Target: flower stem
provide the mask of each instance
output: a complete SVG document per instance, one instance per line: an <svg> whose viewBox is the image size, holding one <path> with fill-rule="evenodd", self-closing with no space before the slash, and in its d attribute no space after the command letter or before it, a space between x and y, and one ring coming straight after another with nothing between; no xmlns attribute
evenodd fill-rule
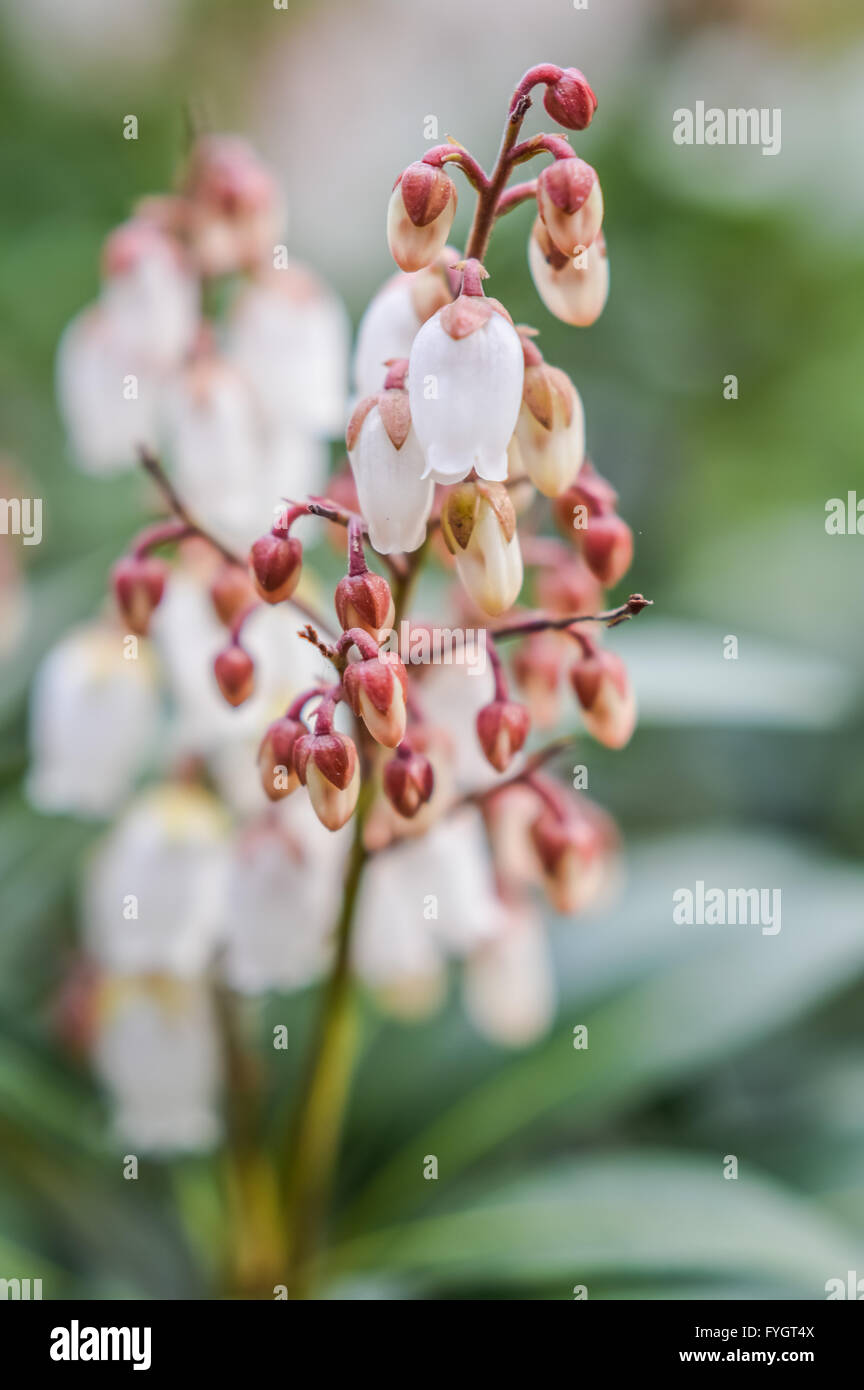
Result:
<svg viewBox="0 0 864 1390"><path fill-rule="evenodd" d="M351 973L351 938L364 868L369 855L364 842L365 825L374 797L374 787L368 780L363 783L354 817L354 835L348 862L339 917L335 928L335 960L326 987L307 1073L292 1130L285 1184L285 1209L288 1226L288 1250L286 1284L290 1299L309 1299L314 1273L314 1262L329 1197L350 1086L358 1029L357 1006ZM410 556L406 573L397 580L394 590L395 628L405 611L426 550L425 544Z"/></svg>

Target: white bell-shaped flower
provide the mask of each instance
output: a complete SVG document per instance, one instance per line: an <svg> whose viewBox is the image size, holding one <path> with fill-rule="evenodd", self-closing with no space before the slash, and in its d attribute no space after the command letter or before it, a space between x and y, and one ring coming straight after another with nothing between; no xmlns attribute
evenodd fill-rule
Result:
<svg viewBox="0 0 864 1390"><path fill-rule="evenodd" d="M435 314L418 331L411 350L409 366L409 391L412 421L426 459L426 474L435 481L448 484L461 481L474 469L483 480L502 481L507 477L507 450L519 412L523 382L523 356L519 337L506 310L497 301L483 297L481 279L486 273L476 261L466 262L462 292L458 299Z"/></svg>
<svg viewBox="0 0 864 1390"><path fill-rule="evenodd" d="M415 273L397 273L386 282L371 300L359 324L353 367L354 386L359 398L377 394L381 389L388 362L409 357L414 338L421 325L439 309L452 301L453 293L449 280L448 267L458 262L460 254L451 247L446 247L435 263Z"/></svg>
<svg viewBox="0 0 864 1390"><path fill-rule="evenodd" d="M158 443L158 427L162 379L129 345L121 328L99 303L82 311L66 326L58 347L56 361L56 390L59 411L71 445L74 460L82 470L95 475L133 469L138 463L137 449L143 444L155 449Z"/></svg>
<svg viewBox="0 0 864 1390"><path fill-rule="evenodd" d="M189 978L205 971L221 936L225 917L227 818L217 798L198 787L164 783L136 800L97 849L87 875L85 897L85 928L90 953L107 971L124 974L163 974Z"/></svg>
<svg viewBox="0 0 864 1390"><path fill-rule="evenodd" d="M507 1046L525 1047L544 1034L553 1020L555 1001L555 982L546 934L541 917L530 901L518 900L512 904L500 903L502 929L466 962L463 978L463 995L467 1013L479 1031L494 1041Z"/></svg>
<svg viewBox="0 0 864 1390"><path fill-rule="evenodd" d="M242 290L232 308L225 347L227 357L244 373L267 426L277 430L289 429L318 436L333 436L343 430L346 411L346 383L350 333L346 311L337 296L305 267L294 262L262 274Z"/></svg>
<svg viewBox="0 0 864 1390"><path fill-rule="evenodd" d="M138 357L149 370L167 372L177 368L193 345L199 328L199 292L197 282L185 261L178 243L146 218L133 219L114 230L107 239L102 254L104 278L100 304L113 322L126 354Z"/></svg>
<svg viewBox="0 0 864 1390"><path fill-rule="evenodd" d="M434 494L434 482L424 476L425 460L411 422L408 392L404 389L405 359L391 367L381 392L362 401L355 411L349 424L346 441L361 512L368 525L371 544L381 554L414 551L423 543Z"/></svg>
<svg viewBox="0 0 864 1390"><path fill-rule="evenodd" d="M114 1100L114 1130L123 1144L138 1153L209 1150L218 1140L221 1128L218 1107L220 1083L220 1047L209 989L203 980L185 981L157 978L108 978L101 983L93 1056L94 1068Z"/></svg>
<svg viewBox="0 0 864 1390"><path fill-rule="evenodd" d="M160 704L156 669L147 643L138 639L136 659L126 659L122 629L96 623L71 630L44 658L32 686L30 713L31 765L27 781L28 798L40 811L98 817L110 815L125 801L154 747L159 718Z"/></svg>

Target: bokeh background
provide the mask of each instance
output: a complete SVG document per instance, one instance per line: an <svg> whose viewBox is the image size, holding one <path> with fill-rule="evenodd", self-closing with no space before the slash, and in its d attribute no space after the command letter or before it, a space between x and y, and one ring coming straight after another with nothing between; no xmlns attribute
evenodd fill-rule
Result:
<svg viewBox="0 0 864 1390"><path fill-rule="evenodd" d="M562 1004L552 1033L528 1052L512 1053L477 1038L454 1003L434 1021L410 1027L369 1019L341 1165L328 1260L327 1296L355 1298L569 1298L584 1283L591 1298L825 1297L825 1280L864 1267L864 802L864 659L860 640L863 538L826 535L825 503L859 484L864 403L864 185L860 179L864 29L855 0L819 5L800 0L594 0L583 10L566 0L321 0L277 10L267 3L1 0L0 293L3 467L21 494L44 497L44 543L28 549L0 538L8 565L23 564L23 625L4 662L0 703L0 859L4 878L0 932L0 1276L43 1277L47 1296L205 1298L219 1285L219 1156L144 1166L138 1184L122 1183L103 1101L84 1067L57 1044L54 1001L74 950L79 863L99 827L37 816L24 801L26 691L40 653L100 602L106 569L142 517L136 479L91 480L72 469L53 401L53 354L64 323L96 293L99 244L139 196L167 186L184 148L186 116L249 135L282 176L289 203L289 246L335 285L355 318L390 270L382 211L396 172L423 151L427 116L490 163L510 90L523 70L538 60L582 67L601 99L595 125L573 145L600 170L613 285L607 311L591 331L565 329L539 305L526 269L527 208L503 221L490 251L491 291L540 332L545 355L572 374L586 402L590 450L637 534L637 559L625 586L653 596L655 610L618 634L642 703L641 727L625 755L591 749L591 791L623 824L628 883L611 913L554 928ZM783 931L673 926L671 893L702 878L708 885L781 888ZM673 144L672 111L703 99L707 105L782 108L782 152ZM267 1076L275 1132L286 1110L314 997L292 1003L293 1052ZM260 1011L261 1038L286 1010L274 999ZM439 1181L416 1180L426 1154L439 1156ZM138 142L121 138L125 114L139 116ZM573 1051L575 1025L588 1024L589 1050ZM738 637L738 661L723 660L725 636ZM738 400L722 395L727 373L739 377ZM738 1180L722 1178L727 1154L738 1158Z"/></svg>

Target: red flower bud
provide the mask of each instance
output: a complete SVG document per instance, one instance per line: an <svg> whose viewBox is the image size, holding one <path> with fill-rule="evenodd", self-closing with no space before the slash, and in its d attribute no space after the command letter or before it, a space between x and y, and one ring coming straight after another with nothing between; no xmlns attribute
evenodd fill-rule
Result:
<svg viewBox="0 0 864 1390"><path fill-rule="evenodd" d="M564 70L556 82L547 86L544 95L544 105L548 114L566 129L583 130L590 124L597 107L597 99L585 76L577 68L569 68Z"/></svg>
<svg viewBox="0 0 864 1390"><path fill-rule="evenodd" d="M419 271L429 265L444 248L455 213L457 202L456 188L449 176L441 169L420 161L408 166L398 178L392 194L388 210L387 232L391 253L402 270L409 272Z"/></svg>
<svg viewBox="0 0 864 1390"><path fill-rule="evenodd" d="M300 782L294 763L294 747L298 738L306 734L306 727L299 721L285 716L270 725L263 737L258 754L258 766L263 789L270 800L277 801L294 791Z"/></svg>
<svg viewBox="0 0 864 1390"><path fill-rule="evenodd" d="M584 797L580 797L567 806L561 815L548 808L543 810L531 826L531 839L543 877L547 896L558 912L570 914L583 910L595 900L607 882L612 855L617 839L614 825L608 817Z"/></svg>
<svg viewBox="0 0 864 1390"><path fill-rule="evenodd" d="M632 529L618 516L611 514L602 516L589 517L587 527L580 533L583 555L590 569L604 587L612 587L626 574L632 564L634 545Z"/></svg>
<svg viewBox="0 0 864 1390"><path fill-rule="evenodd" d="M236 644L226 648L217 655L214 662L214 671L220 691L228 703L236 707L243 703L252 693L254 685L254 664L248 653Z"/></svg>
<svg viewBox="0 0 864 1390"><path fill-rule="evenodd" d="M251 571L257 592L264 601L275 604L290 598L298 585L302 564L302 546L299 540L287 534L279 535L274 531L258 539L252 546L250 558Z"/></svg>
<svg viewBox="0 0 864 1390"><path fill-rule="evenodd" d="M370 571L344 576L337 585L334 597L335 610L344 631L354 627L364 628L380 644L391 631L395 615L395 607L388 583L382 576Z"/></svg>
<svg viewBox="0 0 864 1390"><path fill-rule="evenodd" d="M592 244L601 228L604 210L602 193L595 169L580 158L576 156L556 161L542 170L537 181L537 200L539 213L554 245L568 258L574 256L578 246L586 248Z"/></svg>
<svg viewBox="0 0 864 1390"><path fill-rule="evenodd" d="M562 615L585 616L599 611L603 605L603 587L580 555L571 553L562 563L543 567L537 577L537 596L540 607Z"/></svg>
<svg viewBox="0 0 864 1390"><path fill-rule="evenodd" d="M386 747L395 748L401 743L405 733L407 716L406 711L407 675L402 661L395 654L386 652L366 659L348 663L343 676L343 686L347 700L354 713L363 721L373 738Z"/></svg>
<svg viewBox="0 0 864 1390"><path fill-rule="evenodd" d="M502 773L506 771L516 753L522 749L530 729L531 720L528 709L517 702L496 699L479 711L476 720L477 735L485 756L494 769Z"/></svg>
<svg viewBox="0 0 864 1390"><path fill-rule="evenodd" d="M403 744L395 756L386 763L383 773L383 788L388 799L399 815L407 819L413 818L424 804L429 803L434 789L434 772L431 762L424 754L417 752Z"/></svg>
<svg viewBox="0 0 864 1390"><path fill-rule="evenodd" d="M152 556L127 555L120 559L112 569L112 581L116 600L124 619L134 633L140 636L147 636L151 615L162 599L169 570L164 562Z"/></svg>
<svg viewBox="0 0 864 1390"><path fill-rule="evenodd" d="M228 627L254 602L253 586L246 571L238 565L226 562L220 569L210 586L210 597L215 611L221 622Z"/></svg>
<svg viewBox="0 0 864 1390"><path fill-rule="evenodd" d="M599 741L609 748L621 748L629 742L635 727L637 715L635 698L624 663L616 654L595 648L579 659L571 668L570 681L582 708L585 727Z"/></svg>
<svg viewBox="0 0 864 1390"><path fill-rule="evenodd" d="M335 732L321 734L313 733L299 736L294 745L294 765L301 782L308 790L313 808L320 821L330 830L335 830L344 825L353 813L359 792L360 782L359 763L354 743L349 737Z"/></svg>

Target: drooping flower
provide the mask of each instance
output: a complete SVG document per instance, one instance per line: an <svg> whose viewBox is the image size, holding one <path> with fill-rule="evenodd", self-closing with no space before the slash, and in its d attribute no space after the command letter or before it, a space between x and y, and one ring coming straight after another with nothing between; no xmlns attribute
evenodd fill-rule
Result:
<svg viewBox="0 0 864 1390"><path fill-rule="evenodd" d="M583 722L593 737L608 747L618 749L623 747L630 741L636 725L637 710L635 697L624 662L615 653L603 651L590 639L582 637L583 653L570 669L570 680L581 706Z"/></svg>
<svg viewBox="0 0 864 1390"><path fill-rule="evenodd" d="M598 319L605 305L609 291L609 265L604 236L600 232L589 247L572 259L556 247L542 221L538 216L529 241L529 265L535 286L547 309L563 322L577 326L589 326Z"/></svg>
<svg viewBox="0 0 864 1390"><path fill-rule="evenodd" d="M595 170L583 160L575 156L556 161L542 170L537 181L537 199L539 215L555 247L567 257L572 259L579 247L587 249L595 240L602 224L604 207L601 187Z"/></svg>
<svg viewBox="0 0 864 1390"><path fill-rule="evenodd" d="M483 296L481 279L487 274L477 261L465 262L462 292L454 302L434 314L418 331L410 353L408 381L412 422L426 459L425 475L441 483L458 483L474 469L481 479L502 482L507 478L507 450L519 412L524 375L522 346L509 314L498 301Z"/></svg>
<svg viewBox="0 0 864 1390"><path fill-rule="evenodd" d="M88 871L85 889L85 932L90 955L110 973L175 975L188 978L203 972L212 957L224 926L225 853L228 817L217 799L197 786L162 783L134 801L98 847Z"/></svg>
<svg viewBox="0 0 864 1390"><path fill-rule="evenodd" d="M222 1131L218 1107L221 1076L219 1040L209 991L205 981L107 976L100 987L93 1055L95 1070L110 1093L114 1108L114 1128L121 1143L137 1152L177 1152L207 1150L216 1144Z"/></svg>
<svg viewBox="0 0 864 1390"><path fill-rule="evenodd" d="M353 364L354 386L360 398L377 394L381 388L389 361L409 358L414 338L421 325L434 313L451 301L453 297L447 267L459 261L459 253L446 246L435 262L415 273L397 273L388 280L371 300L360 322Z"/></svg>
<svg viewBox="0 0 864 1390"><path fill-rule="evenodd" d="M553 1018L556 992L552 962L542 919L529 900L520 899L512 903L501 903L502 929L465 961L462 984L466 1011L477 1030L497 1043L512 1047L525 1047L546 1032Z"/></svg>
<svg viewBox="0 0 864 1390"><path fill-rule="evenodd" d="M349 457L356 484L360 508L368 526L370 542L379 553L412 552L423 543L434 494L434 482L424 478L425 460L412 425L408 393L404 386L405 360L391 367L380 392L363 400L356 409L349 424L346 439Z"/></svg>
<svg viewBox="0 0 864 1390"><path fill-rule="evenodd" d="M495 699L479 711L476 722L478 738L487 760L499 772L505 772L515 756L523 747L530 728L530 715L525 706L511 700Z"/></svg>
<svg viewBox="0 0 864 1390"><path fill-rule="evenodd" d="M360 787L360 772L356 749L352 738L329 729L319 732L317 726L315 732L301 736L294 745L294 764L301 782L308 790L311 802L318 818L329 830L337 830L349 820L356 805Z"/></svg>
<svg viewBox="0 0 864 1390"><path fill-rule="evenodd" d="M155 667L148 646L139 644L136 655L127 659L122 630L95 622L72 630L47 654L37 672L32 688L30 718L31 765L27 782L28 797L39 810L99 817L112 813L125 800L153 748L158 723L159 701Z"/></svg>
<svg viewBox="0 0 864 1390"><path fill-rule="evenodd" d="M498 484L482 483L466 483L449 490L442 513L442 530L447 546L454 558L458 574L469 595L486 614L496 616L506 612L518 597L522 585L523 570L514 509L505 488Z"/></svg>
<svg viewBox="0 0 864 1390"><path fill-rule="evenodd" d="M401 743L406 727L407 676L403 663L395 653L377 650L373 641L364 631L347 632L344 637L355 639L360 651L359 660L349 660L343 675L343 686L348 703L357 717L361 719L374 739L385 747L395 748ZM367 654L366 643L375 650L372 654Z"/></svg>
<svg viewBox="0 0 864 1390"><path fill-rule="evenodd" d="M444 171L430 164L419 161L408 166L396 180L388 208L387 233L390 252L402 270L408 272L420 270L429 265L444 248L456 212L457 196L455 185Z"/></svg>
<svg viewBox="0 0 864 1390"><path fill-rule="evenodd" d="M272 256L284 215L280 194L274 178L246 140L235 136L210 134L198 138L191 151L181 187L186 202L183 208L186 235L197 266L203 275L212 276L253 269Z"/></svg>
<svg viewBox="0 0 864 1390"><path fill-rule="evenodd" d="M585 426L584 411L579 393L565 372L546 363L530 337L523 332L522 337L525 362L525 374L522 403L516 427L516 433L523 465L531 481L546 496L557 497L573 483L583 463L585 448Z"/></svg>

